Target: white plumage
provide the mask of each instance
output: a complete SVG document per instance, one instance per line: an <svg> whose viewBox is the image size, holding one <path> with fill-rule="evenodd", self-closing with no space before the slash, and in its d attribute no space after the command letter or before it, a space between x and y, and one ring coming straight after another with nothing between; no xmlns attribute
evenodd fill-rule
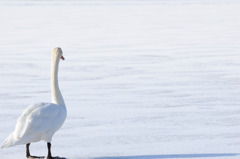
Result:
<svg viewBox="0 0 240 159"><path fill-rule="evenodd" d="M50 143L55 132L61 127L64 122L66 118L67 113L64 101L58 86L58 67L60 59L64 59L61 48L55 48L52 53L52 68L51 66L52 74L51 78L52 98L52 103L40 103L31 105L26 108L18 119L16 124L15 129L5 140L2 145L2 148L6 148L12 146L24 144L27 144L38 141L43 140Z"/></svg>
<svg viewBox="0 0 240 159"><path fill-rule="evenodd" d="M14 132L10 134L10 135L3 143L2 148L6 148L12 146L30 143L35 142L42 140L46 141L47 142L51 142L52 138L52 137L57 130L61 127L66 117L66 108L63 106L51 103L40 103L32 105L31 105L26 109L24 111L20 117L18 118L16 126Z"/></svg>

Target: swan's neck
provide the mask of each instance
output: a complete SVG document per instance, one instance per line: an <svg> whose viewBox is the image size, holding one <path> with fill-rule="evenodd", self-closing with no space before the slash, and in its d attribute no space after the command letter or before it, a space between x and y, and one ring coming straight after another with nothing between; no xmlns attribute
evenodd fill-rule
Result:
<svg viewBox="0 0 240 159"><path fill-rule="evenodd" d="M65 106L65 104L61 93L58 85L58 70L59 62L59 58L57 58L57 57L53 55L52 57L51 72L51 85L52 99L52 103L53 103Z"/></svg>

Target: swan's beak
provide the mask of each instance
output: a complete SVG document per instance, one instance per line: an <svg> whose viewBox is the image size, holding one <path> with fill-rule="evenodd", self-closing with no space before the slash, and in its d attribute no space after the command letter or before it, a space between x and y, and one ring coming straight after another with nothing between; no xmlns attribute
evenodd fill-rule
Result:
<svg viewBox="0 0 240 159"><path fill-rule="evenodd" d="M65 60L65 58L63 56L59 57L63 60Z"/></svg>

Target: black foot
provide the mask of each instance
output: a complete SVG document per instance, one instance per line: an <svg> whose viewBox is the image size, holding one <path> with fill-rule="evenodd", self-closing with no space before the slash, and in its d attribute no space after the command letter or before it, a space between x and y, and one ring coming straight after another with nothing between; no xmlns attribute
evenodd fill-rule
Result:
<svg viewBox="0 0 240 159"><path fill-rule="evenodd" d="M33 156L29 155L28 157L27 155L27 158L32 159L44 159L46 157L42 156Z"/></svg>

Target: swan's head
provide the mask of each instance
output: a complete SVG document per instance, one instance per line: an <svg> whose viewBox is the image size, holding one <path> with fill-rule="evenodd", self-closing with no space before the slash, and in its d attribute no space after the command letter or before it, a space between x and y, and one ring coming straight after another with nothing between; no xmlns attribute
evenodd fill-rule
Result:
<svg viewBox="0 0 240 159"><path fill-rule="evenodd" d="M61 48L59 47L55 48L54 49L52 52L52 55L56 56L56 58L64 60L66 58L63 57L63 53Z"/></svg>

